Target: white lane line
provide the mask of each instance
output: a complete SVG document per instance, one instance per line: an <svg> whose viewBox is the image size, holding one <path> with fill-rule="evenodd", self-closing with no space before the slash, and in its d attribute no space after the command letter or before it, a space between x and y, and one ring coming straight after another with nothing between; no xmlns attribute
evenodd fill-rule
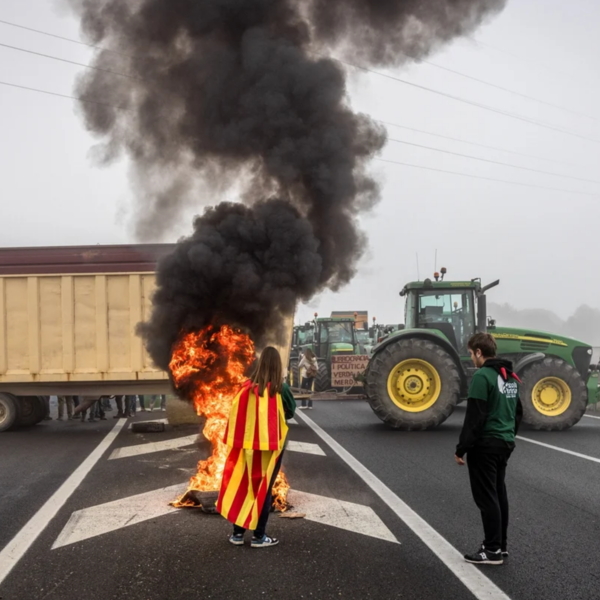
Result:
<svg viewBox="0 0 600 600"><path fill-rule="evenodd" d="M378 478L374 475L318 425L304 414L298 414L299 418L312 428L318 436L330 446L334 452L360 476L363 480L434 553L471 592L479 600L511 600L508 596L480 571L473 565L465 562L461 554L431 526L415 512Z"/></svg>
<svg viewBox="0 0 600 600"><path fill-rule="evenodd" d="M130 423L127 429L131 429L134 423L148 423L152 422L168 424L168 418L159 418L157 419L153 419L141 421L135 421Z"/></svg>
<svg viewBox="0 0 600 600"><path fill-rule="evenodd" d="M587 460L598 463L600 463L600 459L563 448L534 440L517 435L516 438L520 440L524 441L544 447L581 458Z"/></svg>
<svg viewBox="0 0 600 600"><path fill-rule="evenodd" d="M73 513L52 547L54 549L78 542L168 514L172 514L180 510L168 505L171 501L181 494L182 489L185 489L186 483L183 483L136 495L77 511Z"/></svg>
<svg viewBox="0 0 600 600"><path fill-rule="evenodd" d="M596 416L587 414L584 414L584 417L595 419L600 419L600 416Z"/></svg>
<svg viewBox="0 0 600 600"><path fill-rule="evenodd" d="M298 491L291 489L288 495L288 499L296 512L305 513L307 521L308 520L398 544L400 543L371 507L323 496Z"/></svg>
<svg viewBox="0 0 600 600"><path fill-rule="evenodd" d="M326 456L325 452L322 449L318 444L294 441L288 441L286 446L286 450L290 451L310 454L322 456Z"/></svg>
<svg viewBox="0 0 600 600"><path fill-rule="evenodd" d="M177 449L186 446L192 445L196 443L198 438L198 434L157 442L142 444L115 449L110 456L109 460L119 459L129 457L164 451Z"/></svg>
<svg viewBox="0 0 600 600"><path fill-rule="evenodd" d="M0 585L11 571L74 492L115 439L127 422L126 419L119 419L113 428L93 451L46 502L0 553Z"/></svg>

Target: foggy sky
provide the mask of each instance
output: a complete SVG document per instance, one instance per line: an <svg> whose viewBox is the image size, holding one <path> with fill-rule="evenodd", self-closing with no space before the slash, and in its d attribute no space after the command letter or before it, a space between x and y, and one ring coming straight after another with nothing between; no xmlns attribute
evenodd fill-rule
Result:
<svg viewBox="0 0 600 600"><path fill-rule="evenodd" d="M600 308L595 241L599 210L600 185L523 171L389 142L381 158L477 175L599 195L595 197L509 185L376 162L372 162L371 173L382 182L383 200L362 222L370 238L370 248L355 280L338 294L326 294L298 312L298 320L305 320L316 310L326 316L332 310L367 310L381 322L401 322L402 307L398 292L404 282L417 278L416 256L418 252L421 278L432 273L436 248L439 266L447 266L451 280L480 276L485 281L500 278L503 284L491 292L489 299L521 308L544 307L566 319L581 303ZM101 169L92 161L94 140L85 132L73 101L0 86L0 159L4 176L0 202L1 246L114 243L135 243L129 210L133 198L124 161ZM505 11L479 30L474 38L503 52L467 40L458 42L431 57L429 61L594 117L585 118L509 94L425 64L414 65L392 72L395 76L457 96L519 114L600 140L599 83L594 66L600 47L596 32L600 6L588 0L570 6L558 0L509 1ZM569 166L494 151L391 127L388 137L460 153L588 179L597 179L600 144L534 126L374 75L361 73L350 76L350 94L354 108L386 121L573 164ZM82 68L0 47L0 80L72 95L74 78ZM32 0L24 5L13 0L0 3L0 18L77 39L79 23L65 10L61 15L49 0ZM92 54L84 47L0 24L0 42L86 63ZM191 231L191 217L202 208L189 207L188 215L160 241L172 241Z"/></svg>

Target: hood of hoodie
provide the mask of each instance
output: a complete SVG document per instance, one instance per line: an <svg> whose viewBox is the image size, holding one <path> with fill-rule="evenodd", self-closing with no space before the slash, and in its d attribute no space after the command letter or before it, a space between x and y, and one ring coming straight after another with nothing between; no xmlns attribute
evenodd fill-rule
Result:
<svg viewBox="0 0 600 600"><path fill-rule="evenodd" d="M513 369L513 363L509 360L504 359L495 357L496 358L490 358L486 360L483 366L486 367L492 368L502 377L504 381L507 381L509 377L513 377L519 381L518 377L514 374Z"/></svg>

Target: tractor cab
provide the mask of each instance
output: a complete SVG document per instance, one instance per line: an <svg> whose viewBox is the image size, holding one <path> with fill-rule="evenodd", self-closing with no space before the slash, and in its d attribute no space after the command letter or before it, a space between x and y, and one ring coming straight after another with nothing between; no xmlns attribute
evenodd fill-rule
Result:
<svg viewBox="0 0 600 600"><path fill-rule="evenodd" d="M333 355L346 354L354 354L358 344L356 337L355 324L354 319L344 318L315 318L315 345L316 355L321 358L329 358Z"/></svg>
<svg viewBox="0 0 600 600"><path fill-rule="evenodd" d="M441 280L438 273L435 274L435 282L428 279L422 282L415 282L407 284L400 294L406 296L405 313L406 329L425 329L432 330L446 338L460 356L468 356L467 346L469 338L477 331L486 331L487 325L486 291L499 283L495 282L482 288L480 280L476 279L465 282L443 282L444 269Z"/></svg>

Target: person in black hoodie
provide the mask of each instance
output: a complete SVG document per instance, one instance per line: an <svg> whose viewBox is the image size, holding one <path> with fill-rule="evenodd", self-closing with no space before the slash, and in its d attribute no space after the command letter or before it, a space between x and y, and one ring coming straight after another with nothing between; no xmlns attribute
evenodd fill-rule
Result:
<svg viewBox="0 0 600 600"><path fill-rule="evenodd" d="M455 460L461 466L465 465L464 457L466 453L471 488L474 500L481 513L485 537L480 549L476 553L464 555L465 560L470 563L500 565L508 555L507 542L507 533L509 517L509 508L505 482L505 475L508 460L515 447L515 438L522 416L522 408L519 392L520 379L513 371L511 362L496 357L496 343L493 337L486 333L477 333L467 342L472 361L479 369L474 375L470 385L465 419L455 454Z"/></svg>

